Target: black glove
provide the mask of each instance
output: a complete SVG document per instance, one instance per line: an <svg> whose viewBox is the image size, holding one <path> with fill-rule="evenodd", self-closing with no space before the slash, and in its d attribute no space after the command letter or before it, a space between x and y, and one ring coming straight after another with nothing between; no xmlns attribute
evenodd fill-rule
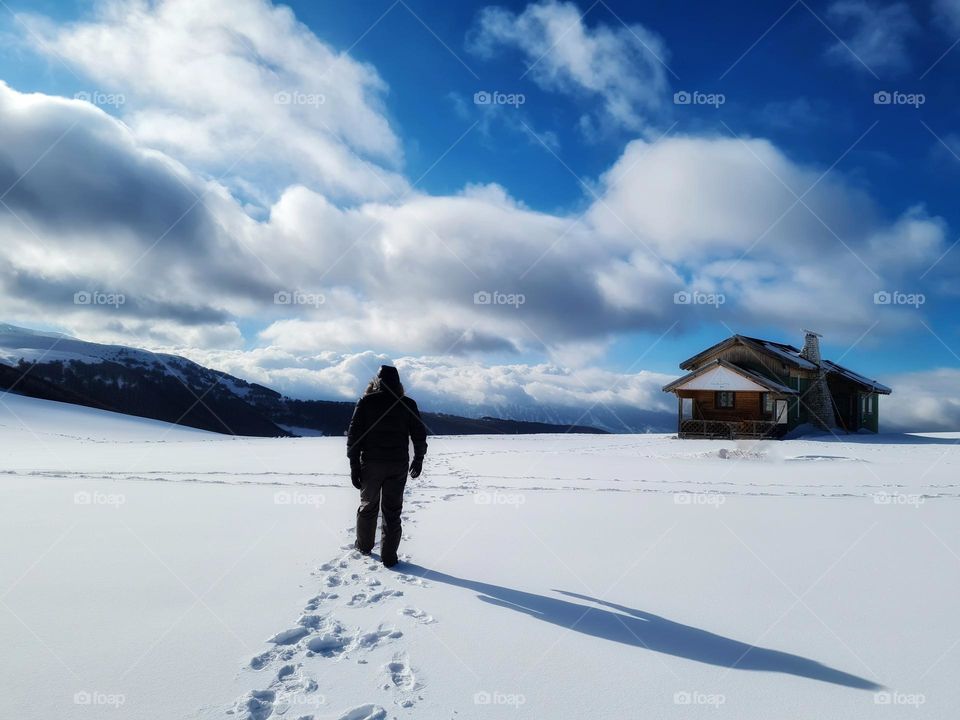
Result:
<svg viewBox="0 0 960 720"><path fill-rule="evenodd" d="M361 489L361 466L359 460L351 460L350 464L351 474L351 482L356 489Z"/></svg>
<svg viewBox="0 0 960 720"><path fill-rule="evenodd" d="M411 478L416 478L420 476L422 472L423 460L423 456L415 456L410 466L409 473Z"/></svg>

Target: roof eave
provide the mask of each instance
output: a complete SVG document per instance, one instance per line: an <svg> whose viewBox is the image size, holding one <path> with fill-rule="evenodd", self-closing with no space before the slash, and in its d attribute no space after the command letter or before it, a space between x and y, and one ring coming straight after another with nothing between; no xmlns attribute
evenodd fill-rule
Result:
<svg viewBox="0 0 960 720"><path fill-rule="evenodd" d="M680 363L679 368L686 370L693 370L697 369L695 365L696 360L740 339L740 335L736 334L721 341Z"/></svg>
<svg viewBox="0 0 960 720"><path fill-rule="evenodd" d="M781 395L797 395L797 391L777 383L775 384L769 379L721 359L717 358L713 361L694 370L661 388L663 392L674 392L687 382L708 371L714 366L725 367L771 392Z"/></svg>

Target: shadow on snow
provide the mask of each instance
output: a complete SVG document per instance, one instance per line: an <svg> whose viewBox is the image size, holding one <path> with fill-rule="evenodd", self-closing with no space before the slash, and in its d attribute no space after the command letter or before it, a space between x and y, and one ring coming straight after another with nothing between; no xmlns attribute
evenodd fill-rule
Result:
<svg viewBox="0 0 960 720"><path fill-rule="evenodd" d="M592 604L586 605L482 582L464 579L409 563L401 563L397 568L430 580L464 588L477 593L480 600L586 635L721 667L748 670L783 673L858 689L879 690L883 686L864 678L829 667L811 659L781 651L755 646L646 612L572 592L554 591Z"/></svg>

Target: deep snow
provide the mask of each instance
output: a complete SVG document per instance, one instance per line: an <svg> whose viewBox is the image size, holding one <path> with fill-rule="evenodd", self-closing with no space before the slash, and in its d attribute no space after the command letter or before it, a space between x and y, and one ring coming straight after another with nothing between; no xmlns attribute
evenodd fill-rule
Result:
<svg viewBox="0 0 960 720"><path fill-rule="evenodd" d="M30 399L3 395L0 410L3 465L0 480L0 669L8 714L20 718L424 718L788 718L949 718L960 705L960 620L955 609L960 590L957 436L863 436L756 443L680 441L667 436L534 436L433 438L423 478L408 484L402 564L392 572L348 549L357 493L348 485L342 438L237 439Z"/></svg>

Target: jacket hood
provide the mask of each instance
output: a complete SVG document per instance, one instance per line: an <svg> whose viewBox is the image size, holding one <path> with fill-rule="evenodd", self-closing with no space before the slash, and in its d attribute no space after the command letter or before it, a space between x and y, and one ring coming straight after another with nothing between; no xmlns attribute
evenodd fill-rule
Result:
<svg viewBox="0 0 960 720"><path fill-rule="evenodd" d="M400 381L399 373L396 367L386 365L382 365L379 370L376 377L371 380L364 394L367 395L378 392L385 391L395 396L400 397L404 396L404 389Z"/></svg>
<svg viewBox="0 0 960 720"><path fill-rule="evenodd" d="M399 372L395 366L382 365L379 369L377 376L385 386L392 388L396 388L401 385L400 381Z"/></svg>

